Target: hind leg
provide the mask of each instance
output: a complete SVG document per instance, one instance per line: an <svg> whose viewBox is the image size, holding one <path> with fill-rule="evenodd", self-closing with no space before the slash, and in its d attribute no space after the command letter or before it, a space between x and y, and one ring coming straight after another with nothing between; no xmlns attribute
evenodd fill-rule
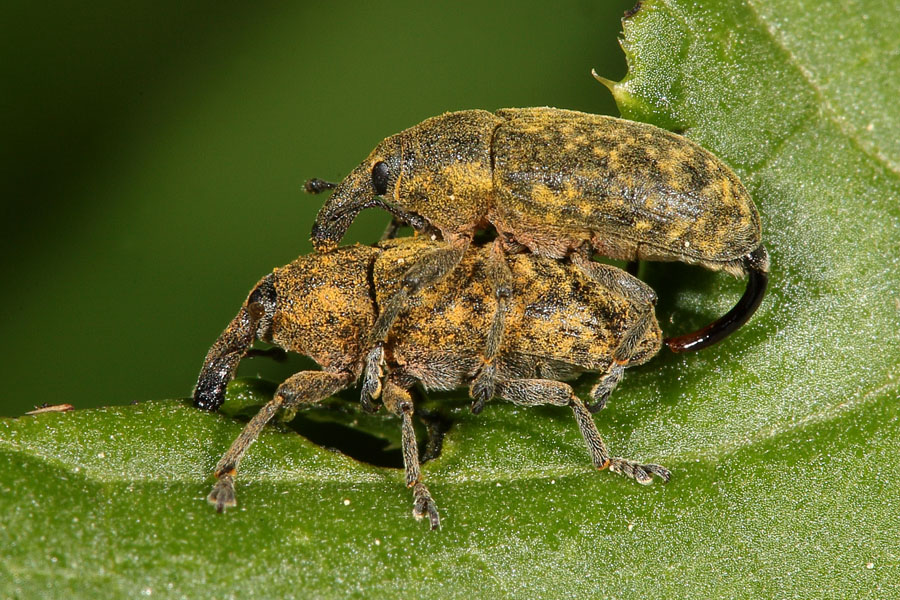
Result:
<svg viewBox="0 0 900 600"><path fill-rule="evenodd" d="M516 404L528 406L547 404L562 406L569 406L572 410L595 467L600 470L608 468L613 472L635 480L642 484L652 483L652 475L656 475L666 482L670 479L670 473L666 468L656 464L643 464L637 461L611 456L594 422L591 414L582 400L576 396L571 387L564 383L551 380L533 379L520 379L499 383L497 389L500 397Z"/></svg>
<svg viewBox="0 0 900 600"><path fill-rule="evenodd" d="M604 408L610 395L623 377L625 366L628 365L644 338L653 318L652 312L644 312L635 321L630 328L626 331L620 344L613 352L611 362L605 373L601 376L591 390L589 395L594 403L588 406L591 413L595 413Z"/></svg>
<svg viewBox="0 0 900 600"><path fill-rule="evenodd" d="M638 304L654 306L657 300L656 294L652 288L632 275L623 270L613 266L593 261L588 253L577 251L571 255L572 263L588 277L598 282L615 293Z"/></svg>
<svg viewBox="0 0 900 600"><path fill-rule="evenodd" d="M630 274L618 268L593 261L583 251L572 255L572 262L587 276L600 283L614 293L631 301L637 308L644 308L629 329L625 332L621 343L613 352L611 364L592 389L590 395L593 403L588 407L591 413L596 413L605 406L609 396L624 375L624 369L636 352L652 321L654 308L657 299L654 290Z"/></svg>

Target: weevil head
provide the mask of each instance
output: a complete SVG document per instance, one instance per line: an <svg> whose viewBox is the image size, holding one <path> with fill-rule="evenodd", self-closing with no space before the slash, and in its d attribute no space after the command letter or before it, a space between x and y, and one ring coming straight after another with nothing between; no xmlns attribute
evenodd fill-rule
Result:
<svg viewBox="0 0 900 600"><path fill-rule="evenodd" d="M366 160L350 173L337 187L318 215L312 234L313 245L318 250L328 250L336 246L358 213L365 208L379 207L416 226L431 227L449 235L465 232L481 224L487 211L492 193L491 139L499 118L486 111L473 110L445 114L428 120L386 139L375 148Z"/></svg>
<svg viewBox="0 0 900 600"><path fill-rule="evenodd" d="M380 143L364 162L359 165L344 179L336 187L331 196L319 211L312 230L312 244L317 251L331 250L338 244L357 215L366 208L374 207L391 208L390 200L395 194L395 188L401 170L400 166L401 154L398 134L387 139Z"/></svg>

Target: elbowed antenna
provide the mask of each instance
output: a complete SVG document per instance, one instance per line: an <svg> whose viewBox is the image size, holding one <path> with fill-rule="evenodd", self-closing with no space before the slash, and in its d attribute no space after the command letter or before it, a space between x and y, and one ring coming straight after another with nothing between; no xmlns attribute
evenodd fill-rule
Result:
<svg viewBox="0 0 900 600"><path fill-rule="evenodd" d="M311 194L318 194L327 190L334 189L339 184L316 178L311 178L304 183L304 192Z"/></svg>
<svg viewBox="0 0 900 600"><path fill-rule="evenodd" d="M727 313L712 323L695 332L664 340L664 344L673 352L679 353L695 351L708 347L722 340L746 323L758 308L767 290L769 262L767 252L761 244L756 250L745 256L743 260L748 277L747 288L738 303Z"/></svg>

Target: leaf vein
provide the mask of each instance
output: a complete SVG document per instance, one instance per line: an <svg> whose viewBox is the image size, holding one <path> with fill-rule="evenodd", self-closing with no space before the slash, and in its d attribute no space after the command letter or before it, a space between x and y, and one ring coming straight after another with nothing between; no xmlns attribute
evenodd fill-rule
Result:
<svg viewBox="0 0 900 600"><path fill-rule="evenodd" d="M798 431L806 427L829 421L844 413L875 402L884 395L900 390L900 368L888 374L888 382L880 387L870 390L856 399L830 405L819 411L808 414L785 426L774 425L760 430L757 434L744 438L726 442L710 448L702 453L705 458L712 459L719 459L756 444L762 443L792 432Z"/></svg>
<svg viewBox="0 0 900 600"><path fill-rule="evenodd" d="M757 21L764 29L774 45L785 55L787 63L793 67L812 91L818 101L823 117L834 125L851 143L856 149L873 160L895 176L900 178L900 166L885 153L873 143L868 143L860 139L858 130L850 124L846 120L834 106L825 93L820 84L816 80L812 71L801 62L780 35L774 25L763 17L753 0L745 0L747 6ZM688 15L684 12L670 0L660 0L662 5L668 8L671 14L679 20L687 29L691 36L695 36L696 28Z"/></svg>
<svg viewBox="0 0 900 600"><path fill-rule="evenodd" d="M900 176L900 166L892 160L874 144L866 142L860 139L858 130L850 124L846 120L833 104L811 70L802 63L780 34L774 24L764 18L753 0L746 0L746 4L758 22L762 25L776 47L780 49L786 57L789 64L794 67L813 92L823 109L824 116L837 127L840 132L847 137L860 152L870 157L896 176Z"/></svg>

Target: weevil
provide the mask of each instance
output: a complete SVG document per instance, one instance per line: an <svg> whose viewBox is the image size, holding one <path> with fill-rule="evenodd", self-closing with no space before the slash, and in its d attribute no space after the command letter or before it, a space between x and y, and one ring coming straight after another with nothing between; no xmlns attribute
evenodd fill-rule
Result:
<svg viewBox="0 0 900 600"><path fill-rule="evenodd" d="M401 286L408 264L420 256L441 251L442 243L420 237L391 240L375 246L356 245L302 257L264 277L252 290L240 310L208 352L193 394L195 406L214 411L223 403L226 386L255 340L262 340L288 351L309 356L322 367L320 371L300 371L280 384L273 397L249 423L215 467L216 482L208 499L220 512L236 504L234 482L239 462L267 422L280 410L291 411L313 404L355 383L366 363L365 349L369 331L381 310ZM670 474L663 466L610 456L585 403L565 381L585 372L600 373L590 397L604 403L628 366L644 363L659 351L662 335L651 304L645 299L654 292L622 270L608 273L621 289L640 291L623 295L588 277L574 265L526 253L509 257L511 296L506 310L505 331L495 359L498 397L525 406L545 404L569 407L573 412L596 469L609 469L646 485L654 475L668 482ZM406 485L412 489L415 518L427 517L433 529L441 520L434 501L423 480L413 425L414 401L410 390L417 384L426 390L449 390L473 385L497 306L489 275L494 246L473 244L453 272L416 296L399 313L384 346L389 371L382 390L383 405L400 419Z"/></svg>
<svg viewBox="0 0 900 600"><path fill-rule="evenodd" d="M386 209L399 221L440 232L444 245L413 264L398 297L381 313L370 335L369 365L364 376L363 396L378 397L383 358L382 344L404 301L451 271L458 263L477 230L493 225L506 253L524 248L543 257L571 258L586 271L608 284L607 273L590 260L593 254L629 261L679 261L749 278L743 297L728 313L698 331L664 340L669 349L678 352L701 349L721 340L745 323L759 306L767 286L769 266L756 207L736 174L718 158L687 138L644 123L553 108L521 108L496 111L468 110L436 116L382 141L339 185L311 179L306 190L314 192L336 187L320 211L312 231L312 243L319 252L334 248L358 213L369 206ZM500 342L490 338L484 351L484 368L473 409L477 411L492 394L492 350ZM501 313L509 276L500 259L492 269ZM493 326L491 336L502 336L502 324Z"/></svg>

